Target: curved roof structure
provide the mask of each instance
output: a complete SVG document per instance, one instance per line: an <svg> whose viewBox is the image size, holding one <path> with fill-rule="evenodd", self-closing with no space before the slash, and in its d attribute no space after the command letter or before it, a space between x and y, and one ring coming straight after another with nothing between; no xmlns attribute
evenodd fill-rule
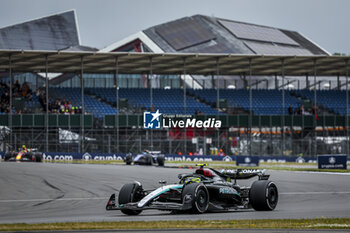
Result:
<svg viewBox="0 0 350 233"><path fill-rule="evenodd" d="M0 28L0 49L30 50L58 50L70 47L79 46L80 44L79 32L77 22L75 10L65 12L33 20L2 28Z"/></svg>
<svg viewBox="0 0 350 233"><path fill-rule="evenodd" d="M237 67L230 72L225 72L228 76L221 76L226 81L217 83L222 87L226 85L234 84L243 87L244 83L241 78L237 68L242 64L245 56L251 55L262 56L287 56L291 57L296 56L329 56L330 54L318 45L298 32L294 31L265 26L241 22L220 18L201 15L194 15L154 26L129 36L99 51L102 52L140 52L186 54L219 54L242 55L241 63L230 64ZM206 73L207 69L203 66L201 72L196 71L191 75L187 75L185 80L188 86L195 88L202 88L204 81L207 88L214 85L210 77L206 77L201 75ZM257 72L257 75L272 74L271 70L268 72ZM290 75L300 75L299 69L297 72L291 72ZM242 69L242 73L246 73L247 63ZM273 77L265 77L265 79L276 79ZM309 70L302 72L309 73ZM274 87L271 81L270 86ZM274 68L274 72L279 72Z"/></svg>
<svg viewBox="0 0 350 233"><path fill-rule="evenodd" d="M124 51L125 45L133 41L138 40L142 41L145 47L144 50L150 52L181 53L219 53L242 54L277 55L330 55L328 52L298 32L259 25L200 15L193 15L195 16L186 17L151 27L138 33L113 44L101 50L102 52L120 51Z"/></svg>

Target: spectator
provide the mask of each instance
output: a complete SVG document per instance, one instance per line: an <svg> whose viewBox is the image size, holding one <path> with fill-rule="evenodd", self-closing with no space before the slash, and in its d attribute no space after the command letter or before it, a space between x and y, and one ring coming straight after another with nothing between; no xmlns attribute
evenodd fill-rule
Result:
<svg viewBox="0 0 350 233"><path fill-rule="evenodd" d="M13 83L13 91L16 92L20 91L20 85L17 79L14 85Z"/></svg>
<svg viewBox="0 0 350 233"><path fill-rule="evenodd" d="M217 155L220 156L225 156L225 154L222 149L220 149Z"/></svg>
<svg viewBox="0 0 350 233"><path fill-rule="evenodd" d="M13 97L20 97L30 102L35 94L44 112L46 111L46 92L44 87L37 88L35 92L32 91L28 83L24 82L22 86L17 79L13 86ZM62 100L49 97L48 102L48 110L50 113L69 114L76 114L81 113L81 107L75 106L72 105L71 101ZM9 105L10 99L10 91L9 87L6 83L0 82L0 86L3 90L1 95L0 106L0 111L2 112L9 113L10 109ZM16 113L26 113L27 111L26 109L23 111L19 111Z"/></svg>

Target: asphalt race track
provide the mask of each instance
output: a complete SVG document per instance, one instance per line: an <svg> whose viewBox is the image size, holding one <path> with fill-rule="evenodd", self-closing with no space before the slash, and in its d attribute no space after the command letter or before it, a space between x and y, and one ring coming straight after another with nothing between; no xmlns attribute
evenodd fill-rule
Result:
<svg viewBox="0 0 350 233"><path fill-rule="evenodd" d="M328 174L300 172L270 171L271 180L275 181L280 193L279 203L275 211L269 212L259 212L252 210L234 211L196 215L183 214L175 215L168 212L154 210L144 211L138 216L127 216L118 211L105 211L105 206L110 195L120 189L123 184L137 180L141 182L146 189L159 187L158 180L166 180L170 183L177 182L177 174L193 172L193 170L186 169L117 165L104 165L37 163L22 163L0 162L0 223L16 223L21 222L32 223L78 221L144 221L175 220L258 219L336 217L350 217L350 174Z"/></svg>

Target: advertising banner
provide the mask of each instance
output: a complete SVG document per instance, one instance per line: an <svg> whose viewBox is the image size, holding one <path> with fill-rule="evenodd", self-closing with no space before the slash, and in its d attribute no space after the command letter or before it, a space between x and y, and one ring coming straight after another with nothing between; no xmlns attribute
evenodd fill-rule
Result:
<svg viewBox="0 0 350 233"><path fill-rule="evenodd" d="M318 166L319 169L347 169L347 155L345 154L333 154L329 155L319 155L317 156Z"/></svg>
<svg viewBox="0 0 350 233"><path fill-rule="evenodd" d="M238 166L259 166L259 163L265 162L268 163L284 163L288 162L307 163L312 163L314 164L318 162L319 168L340 169L346 169L347 157L346 155L318 155L317 159L310 157L286 156L257 156L239 155L235 156L231 155L221 156L192 156L186 155L168 154L164 154L165 158L165 161L175 161L180 162L184 161L195 162L202 162L221 161L225 162L236 161ZM122 161L125 157L125 154L121 153L91 153L55 152L43 152L43 159L47 161L61 161L84 160L88 161L91 160L118 160ZM5 152L0 152L0 159L4 159Z"/></svg>
<svg viewBox="0 0 350 233"><path fill-rule="evenodd" d="M236 156L236 164L237 166L254 167L259 166L259 157L257 156Z"/></svg>

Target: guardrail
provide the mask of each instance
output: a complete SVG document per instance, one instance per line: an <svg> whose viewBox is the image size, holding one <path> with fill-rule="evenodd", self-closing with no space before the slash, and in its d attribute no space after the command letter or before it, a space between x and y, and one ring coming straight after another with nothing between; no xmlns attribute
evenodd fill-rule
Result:
<svg viewBox="0 0 350 233"><path fill-rule="evenodd" d="M291 116L284 116L284 126L293 127L315 127L313 125L325 127L346 127L346 116L319 116L318 121L314 116L304 115L293 115ZM115 127L119 121L119 127L128 127L132 126L141 127L143 126L143 115L118 115L118 121L116 119L116 115L104 115L104 127ZM199 116L192 116L199 120L205 120L209 118L215 118L222 121L222 127L249 127L249 115L222 115L218 116L214 115L197 115ZM12 117L12 127L45 127L45 114L14 114ZM79 114L73 115L49 114L49 127L81 127L81 117ZM282 122L283 116L279 115L257 115L252 117L252 127L278 127L282 126ZM84 127L93 127L93 115L84 115ZM9 126L9 121L10 115L0 115L0 126Z"/></svg>
<svg viewBox="0 0 350 233"><path fill-rule="evenodd" d="M284 118L284 126L293 127L314 127L314 125L318 126L329 127L346 127L346 116L319 116L317 120L314 116L310 115L285 115ZM222 127L249 127L249 115L222 115L218 116L214 115L200 115L196 116L192 116L199 120L205 120L209 118L215 118L222 121ZM117 122L115 115L104 115L104 125L107 127L115 127L119 121L119 127L135 126L142 127L143 123L143 115L120 115ZM256 115L252 117L252 127L280 127L282 124L283 116L279 115Z"/></svg>
<svg viewBox="0 0 350 233"><path fill-rule="evenodd" d="M13 114L12 117L12 127L28 127L30 128L35 127L39 128L40 127L45 127L45 122L46 114ZM81 114L72 115L50 114L48 117L48 127L81 127ZM93 127L93 115L84 115L84 127ZM9 126L10 115L0 115L0 126Z"/></svg>

